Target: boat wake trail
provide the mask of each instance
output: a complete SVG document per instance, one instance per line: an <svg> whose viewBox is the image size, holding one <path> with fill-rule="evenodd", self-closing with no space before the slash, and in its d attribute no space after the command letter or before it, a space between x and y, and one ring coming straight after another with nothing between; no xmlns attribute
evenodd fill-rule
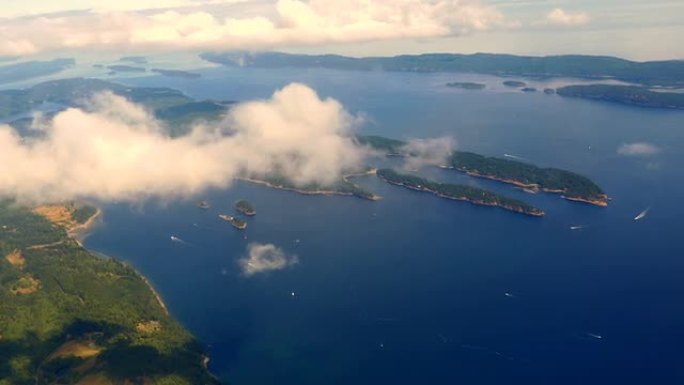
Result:
<svg viewBox="0 0 684 385"><path fill-rule="evenodd" d="M648 215L650 208L649 206L648 208L647 208L641 212L636 216L634 217L634 221L638 221L643 219Z"/></svg>
<svg viewBox="0 0 684 385"><path fill-rule="evenodd" d="M506 153L502 155L506 158L508 158L521 161L527 161L527 159L516 155Z"/></svg>
<svg viewBox="0 0 684 385"><path fill-rule="evenodd" d="M185 241L177 236L171 235L170 238L171 241L178 244L186 246L194 246L194 245L190 243Z"/></svg>

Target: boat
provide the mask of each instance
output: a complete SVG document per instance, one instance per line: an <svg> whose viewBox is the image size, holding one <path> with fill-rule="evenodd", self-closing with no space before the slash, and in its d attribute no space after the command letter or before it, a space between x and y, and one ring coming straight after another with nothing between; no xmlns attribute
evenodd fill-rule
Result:
<svg viewBox="0 0 684 385"><path fill-rule="evenodd" d="M208 201L204 201L204 200L197 203L197 207L198 207L202 209L209 209L211 207Z"/></svg>

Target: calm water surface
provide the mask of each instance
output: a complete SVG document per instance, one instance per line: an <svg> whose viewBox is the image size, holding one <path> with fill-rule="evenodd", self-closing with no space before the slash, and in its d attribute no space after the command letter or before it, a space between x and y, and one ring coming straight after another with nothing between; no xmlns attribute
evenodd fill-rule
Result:
<svg viewBox="0 0 684 385"><path fill-rule="evenodd" d="M105 223L85 241L88 248L129 261L156 286L175 317L210 348L212 371L233 384L600 384L675 384L684 382L684 283L683 208L684 186L684 114L569 99L537 93L526 94L503 87L496 77L444 74L363 73L322 70L266 70L211 68L198 80L151 77L121 79L132 85L163 85L180 89L197 98L244 100L269 97L273 91L293 81L308 83L324 97L334 97L366 121L359 131L399 138L453 136L460 148L497 156L515 154L540 165L567 168L593 177L614 199L608 209L568 202L550 194L530 195L497 183L471 179L450 171L428 170L432 178L490 188L533 203L548 212L544 219L529 218L497 209L449 201L388 185L370 176L357 181L385 198L378 203L345 197L304 196L244 183L185 201L149 201L142 205L112 204L105 207ZM238 263L250 242L271 243L299 257L300 263L288 269L248 278L241 275ZM216 216L231 211L233 201L247 197L259 210L245 232L238 232ZM617 154L620 144L643 141L653 143L663 149L658 155L641 159ZM444 88L448 81L481 81L489 86L484 92ZM197 199L208 199L213 207L205 211L194 206ZM649 215L640 222L632 218L649 206ZM573 225L585 225L581 231L570 231ZM171 242L171 234L186 243Z"/></svg>

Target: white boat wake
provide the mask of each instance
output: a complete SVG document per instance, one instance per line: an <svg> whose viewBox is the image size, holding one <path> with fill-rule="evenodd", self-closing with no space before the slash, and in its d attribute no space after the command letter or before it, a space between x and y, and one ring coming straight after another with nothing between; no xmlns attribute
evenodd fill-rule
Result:
<svg viewBox="0 0 684 385"><path fill-rule="evenodd" d="M634 221L638 221L643 219L648 215L650 208L647 208L641 212L636 216L634 217Z"/></svg>
<svg viewBox="0 0 684 385"><path fill-rule="evenodd" d="M171 241L179 244L189 246L193 246L191 243L187 242L180 238L173 235L171 235L170 238Z"/></svg>
<svg viewBox="0 0 684 385"><path fill-rule="evenodd" d="M507 158L523 161L526 161L526 159L522 157L515 155L506 153L502 155Z"/></svg>

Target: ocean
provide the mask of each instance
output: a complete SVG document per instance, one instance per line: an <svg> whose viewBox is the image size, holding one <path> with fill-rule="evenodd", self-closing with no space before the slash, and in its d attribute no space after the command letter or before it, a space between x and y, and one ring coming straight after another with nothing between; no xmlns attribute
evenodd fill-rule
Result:
<svg viewBox="0 0 684 385"><path fill-rule="evenodd" d="M266 98L279 88L293 81L309 84L323 97L333 97L365 121L357 131L402 139L451 136L459 148L492 156L515 155L538 165L568 169L590 176L613 198L608 209L564 200L552 194L530 194L499 183L470 178L449 170L427 169L430 178L488 188L530 202L547 212L541 219L445 199L389 185L369 175L355 181L385 198L376 202L341 196L307 196L243 182L184 200L105 204L103 222L84 242L89 249L125 260L145 275L160 293L172 314L209 349L211 371L232 384L606 384L676 384L684 382L684 307L684 247L681 239L684 189L684 112L643 109L535 93L524 93L503 86L501 78L479 75L398 73L292 69L268 70L218 67L201 69L202 79L180 79L158 76L126 77L119 80L132 85L176 87L194 97L237 101ZM273 244L300 261L286 269L247 277L238 264L250 243ZM231 212L234 201L247 198L258 210L243 233L218 218L218 214ZM652 156L627 156L617 153L621 145L646 141L661 149ZM444 87L450 81L486 82L488 90L472 91ZM574 80L527 81L540 89ZM202 198L213 206L205 211L195 205ZM648 216L636 222L633 218L648 207Z"/></svg>

